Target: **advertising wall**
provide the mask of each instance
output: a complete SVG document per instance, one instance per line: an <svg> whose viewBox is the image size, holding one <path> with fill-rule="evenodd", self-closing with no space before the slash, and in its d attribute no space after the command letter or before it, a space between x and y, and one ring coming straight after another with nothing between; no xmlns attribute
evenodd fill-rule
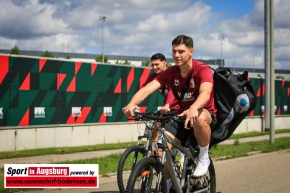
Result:
<svg viewBox="0 0 290 193"><path fill-rule="evenodd" d="M126 118L122 113L121 109L128 103L135 92L139 90L141 86L146 80L150 73L152 73L151 68L147 68L119 65L99 64L95 63L75 62L68 60L63 60L40 58L24 57L4 55L0 55L0 126L24 126L39 125L62 124L102 123L111 122L125 122ZM290 81L276 80L275 84L276 88L275 93L276 115L285 115L290 114L289 108L290 102ZM265 81L262 79L250 79L255 91L256 89L258 99L256 108L251 112L249 116L260 116L264 115L263 107L265 104ZM157 92L141 103L142 110L153 111L163 104L163 97Z"/></svg>

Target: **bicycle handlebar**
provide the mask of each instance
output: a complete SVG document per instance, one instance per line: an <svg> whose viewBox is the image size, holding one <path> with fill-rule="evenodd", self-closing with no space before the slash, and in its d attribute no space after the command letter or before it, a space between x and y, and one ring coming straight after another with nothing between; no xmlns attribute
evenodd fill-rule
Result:
<svg viewBox="0 0 290 193"><path fill-rule="evenodd" d="M145 121L150 120L157 121L163 123L165 123L171 120L174 121L180 122L184 121L186 117L181 117L177 116L177 111L169 111L169 112L165 114L161 114L160 111L148 112L142 113L135 111L134 112L134 117L131 119L136 120L141 120Z"/></svg>

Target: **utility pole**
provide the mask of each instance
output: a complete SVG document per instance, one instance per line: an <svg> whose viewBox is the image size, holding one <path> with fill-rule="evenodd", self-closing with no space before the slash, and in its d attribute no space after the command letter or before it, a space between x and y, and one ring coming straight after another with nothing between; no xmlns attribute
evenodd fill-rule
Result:
<svg viewBox="0 0 290 193"><path fill-rule="evenodd" d="M105 21L107 17L105 16L100 16L99 20L102 21L102 63L104 63L104 48L103 50L104 47L103 38L104 40L103 35L103 24Z"/></svg>
<svg viewBox="0 0 290 193"><path fill-rule="evenodd" d="M275 132L275 98L274 65L274 13L273 0L264 0L265 10L265 62L266 78L265 76L266 84L266 108L265 131L270 131L270 144L274 144Z"/></svg>

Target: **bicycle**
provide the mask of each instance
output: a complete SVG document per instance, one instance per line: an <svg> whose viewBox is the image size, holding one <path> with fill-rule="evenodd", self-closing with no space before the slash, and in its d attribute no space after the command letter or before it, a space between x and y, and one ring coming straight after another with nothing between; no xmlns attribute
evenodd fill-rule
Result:
<svg viewBox="0 0 290 193"><path fill-rule="evenodd" d="M125 184L127 184L129 172L133 169L137 162L144 158L145 157L147 157L151 155L157 155L158 146L157 146L156 142L152 144L154 136L152 132L152 129L154 133L154 131L156 126L154 125L154 121L145 118L147 114L148 115L160 116L161 115L159 111L152 112L148 113L141 113L136 111L136 115L140 115L134 117L133 120L138 121L140 121L145 124L145 127L143 135L138 136L138 140L137 145L133 146L130 147L125 150L120 158L118 165L117 174L117 182L119 189L121 193L125 193ZM166 114L167 115L172 115L176 113L176 111L173 111ZM142 143L142 139L146 139L145 143ZM143 119L141 117L144 115Z"/></svg>
<svg viewBox="0 0 290 193"><path fill-rule="evenodd" d="M137 163L133 169L129 178L126 191L129 193L138 192L159 192L166 193L167 191L166 181L163 170L165 159L166 159L173 185L169 192L184 193L182 192L191 193L199 193L203 192L216 193L216 178L214 166L210 157L211 162L207 172L204 176L198 177L194 177L193 174L198 162L198 149L190 145L190 136L187 140L184 146L181 145L165 133L164 125L170 121L184 121L184 118L181 118L175 115L169 116L141 115L135 112L135 116L141 116L141 119L147 119L160 122L162 124L157 128L162 134L162 143L157 147L162 149L162 155L160 156L155 155L144 158ZM167 143L171 143L175 149L181 151L184 155L184 159L183 163L179 163L175 158L174 153L170 152Z"/></svg>

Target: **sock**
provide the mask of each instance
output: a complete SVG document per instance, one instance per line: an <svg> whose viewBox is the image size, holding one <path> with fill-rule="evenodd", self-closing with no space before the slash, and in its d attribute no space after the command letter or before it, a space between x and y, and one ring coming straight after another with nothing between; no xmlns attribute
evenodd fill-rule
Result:
<svg viewBox="0 0 290 193"><path fill-rule="evenodd" d="M169 193L172 186L172 182L171 179L169 179L166 181L167 185L167 193Z"/></svg>
<svg viewBox="0 0 290 193"><path fill-rule="evenodd" d="M205 158L209 158L208 153L209 147L209 143L207 146L203 147L202 148L199 144L199 149L200 149L199 153L199 157L200 159Z"/></svg>

